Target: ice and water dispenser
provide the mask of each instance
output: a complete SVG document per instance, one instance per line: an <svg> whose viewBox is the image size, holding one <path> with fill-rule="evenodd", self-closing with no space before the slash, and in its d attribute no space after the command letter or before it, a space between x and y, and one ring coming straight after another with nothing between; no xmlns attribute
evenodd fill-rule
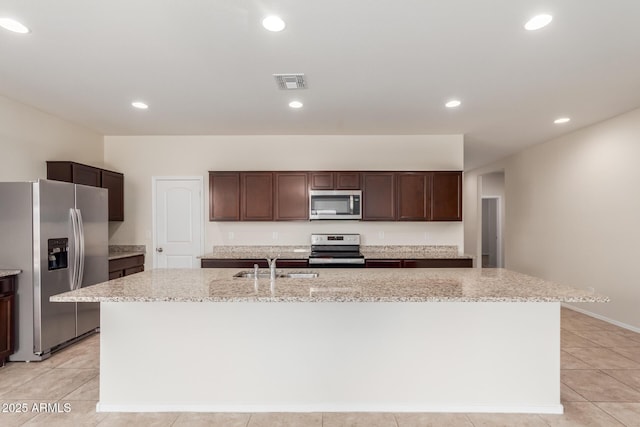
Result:
<svg viewBox="0 0 640 427"><path fill-rule="evenodd" d="M66 268L68 267L68 238L57 238L55 239L48 239L48 270L54 270Z"/></svg>

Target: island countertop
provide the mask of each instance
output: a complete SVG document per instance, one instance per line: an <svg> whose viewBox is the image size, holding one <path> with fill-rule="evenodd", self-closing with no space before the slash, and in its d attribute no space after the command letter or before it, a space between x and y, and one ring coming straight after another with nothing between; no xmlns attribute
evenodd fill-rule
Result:
<svg viewBox="0 0 640 427"><path fill-rule="evenodd" d="M609 302L608 297L503 269L419 269L318 269L319 276L314 278L277 278L272 286L269 278L252 279L232 277L241 270L231 269L155 269L50 297L52 302ZM283 269L282 272L296 271Z"/></svg>

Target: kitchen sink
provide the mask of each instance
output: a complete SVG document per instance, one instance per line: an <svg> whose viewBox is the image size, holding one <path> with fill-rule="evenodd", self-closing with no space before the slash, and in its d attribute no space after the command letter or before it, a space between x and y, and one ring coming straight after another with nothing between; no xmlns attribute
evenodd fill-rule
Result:
<svg viewBox="0 0 640 427"><path fill-rule="evenodd" d="M319 276L319 273L310 271L295 271L287 273L279 272L276 273L276 278L314 278ZM244 278L249 278L254 279L256 278L254 270L248 270L236 273L233 277ZM270 271L258 271L258 278L270 278Z"/></svg>
<svg viewBox="0 0 640 427"><path fill-rule="evenodd" d="M284 277L291 278L315 278L319 276L319 273L315 272L290 272L292 273L288 273L284 274Z"/></svg>

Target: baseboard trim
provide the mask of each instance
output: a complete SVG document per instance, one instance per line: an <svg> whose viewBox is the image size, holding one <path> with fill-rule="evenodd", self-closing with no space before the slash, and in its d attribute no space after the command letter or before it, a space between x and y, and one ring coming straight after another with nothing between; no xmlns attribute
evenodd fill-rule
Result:
<svg viewBox="0 0 640 427"><path fill-rule="evenodd" d="M564 409L562 404L555 405L531 406L526 405L518 406L477 406L419 405L411 406L392 404L362 404L350 405L326 403L301 405L297 404L293 405L280 404L276 405L208 405L170 404L164 405L150 404L105 404L98 402L96 406L96 412L215 412L222 413L226 412L241 413L286 412L296 413L317 412L365 412L426 413L499 413L522 414L563 414Z"/></svg>
<svg viewBox="0 0 640 427"><path fill-rule="evenodd" d="M620 327L640 334L640 328L606 317L596 313L591 312L587 310L563 303L562 302L562 307L564 307L598 319L606 322Z"/></svg>

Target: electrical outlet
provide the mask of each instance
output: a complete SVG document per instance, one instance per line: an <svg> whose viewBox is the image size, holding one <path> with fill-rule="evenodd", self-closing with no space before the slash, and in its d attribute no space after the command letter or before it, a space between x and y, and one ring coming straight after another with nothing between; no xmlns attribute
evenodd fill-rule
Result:
<svg viewBox="0 0 640 427"><path fill-rule="evenodd" d="M426 232L425 231L423 237L425 242L428 242L428 233Z"/></svg>
<svg viewBox="0 0 640 427"><path fill-rule="evenodd" d="M594 293L595 293L595 288L593 287L589 287L587 288L589 292Z"/></svg>
<svg viewBox="0 0 640 427"><path fill-rule="evenodd" d="M385 236L385 232L383 231L379 231L378 236L378 237L380 240L384 240Z"/></svg>
<svg viewBox="0 0 640 427"><path fill-rule="evenodd" d="M273 233L272 231L272 238L274 241L278 240L279 237L278 232L274 231Z"/></svg>

